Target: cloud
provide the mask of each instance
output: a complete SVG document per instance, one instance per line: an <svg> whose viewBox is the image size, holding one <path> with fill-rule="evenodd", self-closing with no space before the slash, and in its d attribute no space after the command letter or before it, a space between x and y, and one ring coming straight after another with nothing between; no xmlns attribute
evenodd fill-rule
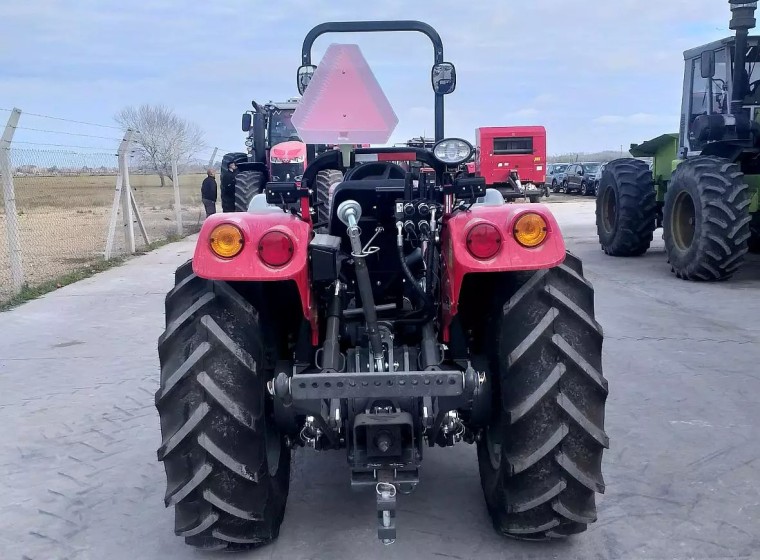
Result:
<svg viewBox="0 0 760 560"><path fill-rule="evenodd" d="M163 0L141 3L139 9L118 0L5 0L0 2L0 21L4 22L0 46L0 107L17 106L27 111L112 125L112 115L124 105L151 102L168 104L184 117L194 120L207 132L209 145L243 148L240 114L250 107L250 100L281 100L295 95L295 78L303 38L310 28L325 21L388 19L419 19L436 27L444 42L444 57L457 65L458 89L446 99L446 133L472 139L475 127L517 124L546 125L550 152L592 151L631 143L630 127L636 127L635 135L669 133L678 122L685 49L729 35L727 2L711 0L585 0L580 10L578 0L534 0L530 3L487 0L468 4L464 16L461 2L452 0L380 0L362 4L359 16L357 3L326 0L231 0L209 3ZM433 131L433 97L430 87L431 43L420 33L328 34L315 41L313 57L317 63L330 42L358 42L400 119L393 142Z"/></svg>

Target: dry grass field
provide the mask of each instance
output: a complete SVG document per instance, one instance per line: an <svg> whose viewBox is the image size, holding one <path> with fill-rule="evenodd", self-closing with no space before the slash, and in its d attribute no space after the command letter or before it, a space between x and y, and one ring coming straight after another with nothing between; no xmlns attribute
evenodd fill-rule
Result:
<svg viewBox="0 0 760 560"><path fill-rule="evenodd" d="M37 176L15 177L14 181L25 282L32 287L89 266L103 259L116 182L116 176L81 175L43 177ZM130 180L140 212L151 242L169 238L177 234L174 207L174 192L170 181L162 188L158 177L153 175L130 175ZM184 234L197 232L205 215L200 198L200 186L204 175L184 175L179 178ZM10 278L6 216L0 196L0 303L10 295ZM123 254L125 246L120 212L114 239L114 254ZM138 247L145 244L135 223L135 234Z"/></svg>

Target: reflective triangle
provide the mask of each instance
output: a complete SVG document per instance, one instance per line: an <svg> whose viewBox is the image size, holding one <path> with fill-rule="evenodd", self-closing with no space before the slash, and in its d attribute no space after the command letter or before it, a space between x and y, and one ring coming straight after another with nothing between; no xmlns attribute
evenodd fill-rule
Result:
<svg viewBox="0 0 760 560"><path fill-rule="evenodd" d="M386 144L398 123L398 118L357 45L353 44L331 44L317 68L292 117L292 123L305 143L312 144Z"/></svg>

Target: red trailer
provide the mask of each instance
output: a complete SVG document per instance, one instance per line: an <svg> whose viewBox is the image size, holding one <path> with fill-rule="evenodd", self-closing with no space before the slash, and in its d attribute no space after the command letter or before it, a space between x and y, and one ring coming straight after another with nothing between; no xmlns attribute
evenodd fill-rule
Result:
<svg viewBox="0 0 760 560"><path fill-rule="evenodd" d="M531 202L537 202L541 196L548 196L548 191L545 187L546 173L546 129L542 126L515 126L511 127L483 127L476 129L476 149L474 166L469 166L468 171L474 171L474 174L485 178L487 186L499 190L507 200L519 198L529 198Z"/></svg>

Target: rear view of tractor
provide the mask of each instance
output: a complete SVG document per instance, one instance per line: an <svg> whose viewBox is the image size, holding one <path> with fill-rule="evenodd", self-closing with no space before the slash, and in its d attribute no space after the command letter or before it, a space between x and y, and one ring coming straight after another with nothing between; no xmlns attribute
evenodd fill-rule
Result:
<svg viewBox="0 0 760 560"><path fill-rule="evenodd" d="M419 485L425 448L476 444L483 495L496 531L526 540L561 538L584 531L596 518L596 494L604 491L602 455L609 442L603 426L608 388L602 367L602 330L594 316L594 291L578 258L567 252L558 224L546 205L508 203L480 177L466 177L460 169L475 151L469 142L444 136L444 96L455 91L455 65L445 61L442 41L433 27L417 21L328 22L312 29L304 41L297 83L303 96L291 120L308 147L335 144L309 162L300 181L270 180L244 212L214 214L204 221L193 258L176 271L175 286L166 297L166 329L157 342L162 374L156 397L163 439L157 457L164 463L167 482L165 504L175 509L175 533L192 546L205 549L237 549L261 546L278 538L289 490L291 455L297 447L308 453L344 452L351 488L371 492L379 539L386 545L397 539L397 524L404 516L398 502ZM426 35L432 41L435 134L433 146L366 147L387 142L398 120L357 45L331 44L318 67L311 64L312 43L324 33L412 31ZM315 187L322 172L342 174L323 205ZM433 169L434 182L413 180L414 167ZM317 204L328 212L324 226L313 221Z"/></svg>
<svg viewBox="0 0 760 560"><path fill-rule="evenodd" d="M653 171L643 160L627 158L610 162L603 172L597 196L597 231L603 251L612 256L639 256L649 249L655 228L662 227L669 263L677 277L689 280L715 281L731 278L740 268L750 247L760 245L760 66L760 37L749 37L747 32L755 27L756 2L729 0L732 13L730 27L737 35L685 52L684 85L679 133L664 135L631 148L632 156L654 158Z"/></svg>

